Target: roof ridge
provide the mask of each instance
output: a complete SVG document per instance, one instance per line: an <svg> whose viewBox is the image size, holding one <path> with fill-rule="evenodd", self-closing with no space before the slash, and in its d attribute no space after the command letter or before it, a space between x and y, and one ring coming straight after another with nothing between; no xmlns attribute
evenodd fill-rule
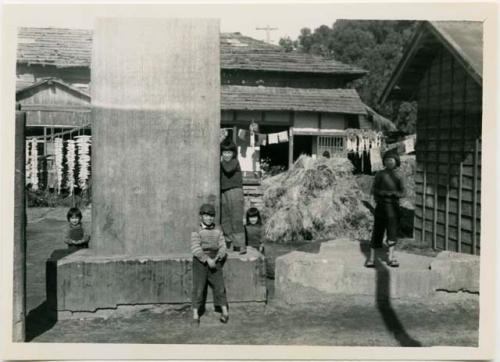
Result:
<svg viewBox="0 0 500 362"><path fill-rule="evenodd" d="M333 74L346 74L354 79L367 73L366 71L356 66L344 63L335 59L328 59L317 55L296 51L288 52L280 46L268 43L237 32L231 33L221 33L221 69L235 69L261 71L270 71L300 73ZM44 27L20 27L18 31L19 45L17 50L18 54L18 63L45 64L50 57L52 65L67 67L75 66L90 65L91 53L92 29L83 29ZM235 44L228 42L232 37L236 40ZM54 55L56 49L59 54Z"/></svg>

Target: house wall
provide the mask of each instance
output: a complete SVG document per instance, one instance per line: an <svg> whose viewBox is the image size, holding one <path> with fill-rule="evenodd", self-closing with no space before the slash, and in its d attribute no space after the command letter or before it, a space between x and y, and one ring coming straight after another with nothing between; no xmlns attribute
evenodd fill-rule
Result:
<svg viewBox="0 0 500 362"><path fill-rule="evenodd" d="M432 245L439 249L445 249L467 253L479 253L480 246L481 182L481 143L482 89L467 73L464 69L442 46L418 86L417 99L419 106L416 153L417 161L415 217L415 239Z"/></svg>
<svg viewBox="0 0 500 362"><path fill-rule="evenodd" d="M221 70L221 84L226 85L244 85L248 86L259 85L278 87L311 88L320 88L324 89L345 88L351 79L338 75L331 75L308 73L295 73L264 71L242 70ZM34 83L44 78L55 77L84 91L89 92L90 80L90 68L84 67L58 68L54 66L49 66L18 64L16 72L18 87L23 87Z"/></svg>
<svg viewBox="0 0 500 362"><path fill-rule="evenodd" d="M89 98L60 85L54 83L51 85L45 84L30 90L24 91L18 96L17 102L21 105L21 109L25 110L26 114L26 125L31 126L78 127L90 124L90 103Z"/></svg>
<svg viewBox="0 0 500 362"><path fill-rule="evenodd" d="M323 113L321 116L321 129L328 130L342 130L346 129L347 123L344 115L342 114Z"/></svg>
<svg viewBox="0 0 500 362"><path fill-rule="evenodd" d="M243 85L250 86L259 85L277 87L308 88L345 88L350 79L339 75L331 75L308 73L295 73L264 71L241 70L222 70L222 85Z"/></svg>

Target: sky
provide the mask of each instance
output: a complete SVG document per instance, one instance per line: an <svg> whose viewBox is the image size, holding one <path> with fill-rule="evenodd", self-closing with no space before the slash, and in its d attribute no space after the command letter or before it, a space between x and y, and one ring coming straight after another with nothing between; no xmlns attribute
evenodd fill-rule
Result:
<svg viewBox="0 0 500 362"><path fill-rule="evenodd" d="M310 6L303 4L240 4L194 4L186 5L164 4L161 12L149 12L145 9L133 12L134 16L189 17L211 17L220 19L222 32L239 32L245 35L261 40L266 40L266 32L255 29L269 26L278 29L271 31L271 41L277 44L281 37L289 36L293 39L297 38L302 28L307 27L314 29L324 24L330 26L335 22L335 13L331 11L323 11L314 6ZM47 27L62 27L92 29L94 18L101 16L130 16L130 9L125 5L116 6L113 11L95 6L85 6L75 7L71 17L65 16L53 17L59 11L49 5L43 5L37 15L39 16L27 15L19 21L20 26ZM47 18L44 13L53 15Z"/></svg>

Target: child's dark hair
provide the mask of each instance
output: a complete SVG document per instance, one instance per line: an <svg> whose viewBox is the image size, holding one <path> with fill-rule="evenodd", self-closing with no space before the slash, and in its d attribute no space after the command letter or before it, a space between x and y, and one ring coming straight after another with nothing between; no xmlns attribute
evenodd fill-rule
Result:
<svg viewBox="0 0 500 362"><path fill-rule="evenodd" d="M82 213L79 208L75 207L73 207L69 209L67 215L67 219L68 223L70 219L73 215L74 216L78 217L81 222L82 218Z"/></svg>
<svg viewBox="0 0 500 362"><path fill-rule="evenodd" d="M260 213L258 209L254 207L252 207L248 209L246 215L246 221L248 225L249 223L249 219L252 217L258 217L257 224L259 224L259 226L262 222Z"/></svg>

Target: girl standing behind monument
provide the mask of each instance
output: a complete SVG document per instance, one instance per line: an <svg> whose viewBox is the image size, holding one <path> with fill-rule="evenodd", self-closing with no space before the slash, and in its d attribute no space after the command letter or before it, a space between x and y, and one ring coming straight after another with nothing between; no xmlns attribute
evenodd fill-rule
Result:
<svg viewBox="0 0 500 362"><path fill-rule="evenodd" d="M260 213L258 209L254 207L248 209L246 215L246 222L245 229L246 239L247 245L253 247L259 251L260 253L264 254L263 231L261 218Z"/></svg>
<svg viewBox="0 0 500 362"><path fill-rule="evenodd" d="M237 158L237 146L231 141L226 140L221 145L221 176L220 180L221 192L221 223L228 246L233 245L233 250L238 251L242 254L246 253L245 233L243 223L244 198L242 180L242 173L239 162Z"/></svg>

